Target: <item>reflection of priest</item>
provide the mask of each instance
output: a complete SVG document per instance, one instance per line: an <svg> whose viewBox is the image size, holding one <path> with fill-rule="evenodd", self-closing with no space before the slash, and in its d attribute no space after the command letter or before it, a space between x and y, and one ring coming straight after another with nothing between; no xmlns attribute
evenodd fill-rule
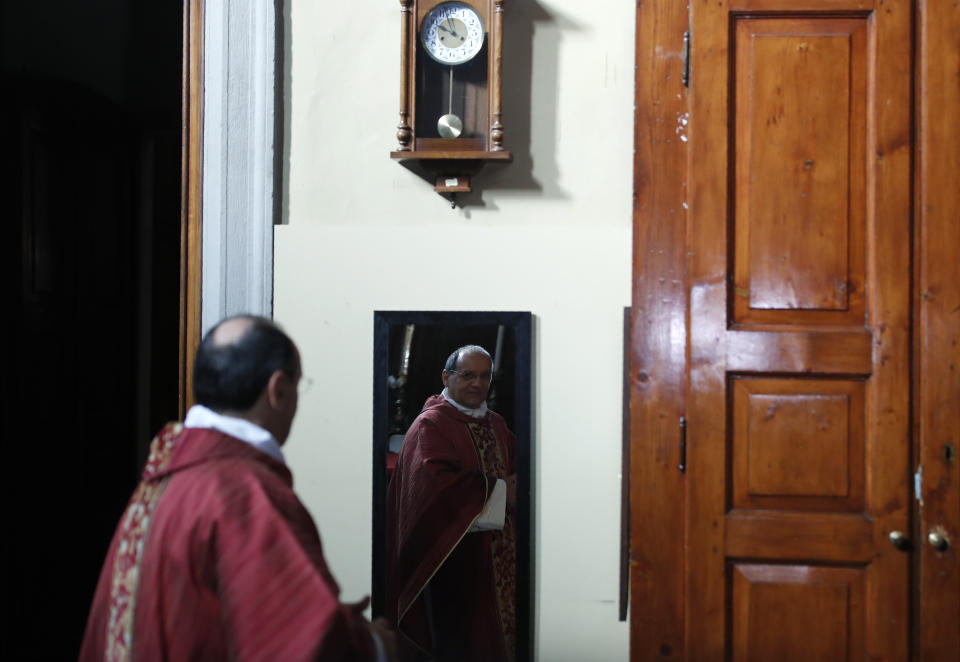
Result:
<svg viewBox="0 0 960 662"><path fill-rule="evenodd" d="M221 322L206 335L197 353L194 385L198 404L190 409L183 424L169 424L153 441L143 477L116 531L94 596L80 661L125 660L383 660L395 657L394 636L382 619L370 625L360 614L367 601L352 605L339 602L339 589L325 562L318 533L311 518L292 490L292 478L281 452L297 408L301 372L298 352L290 339L269 320L244 315Z"/></svg>
<svg viewBox="0 0 960 662"><path fill-rule="evenodd" d="M486 350L471 344L452 353L441 375L445 388L441 394L430 397L408 431L387 495L387 608L390 621L425 654L439 661L496 662L515 659L515 452L513 436L502 417L487 409L486 400L492 377L492 362Z"/></svg>

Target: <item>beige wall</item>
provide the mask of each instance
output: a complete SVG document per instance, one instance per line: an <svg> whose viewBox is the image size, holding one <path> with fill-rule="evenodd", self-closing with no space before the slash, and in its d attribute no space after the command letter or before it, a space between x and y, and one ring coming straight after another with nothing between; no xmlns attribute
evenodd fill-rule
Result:
<svg viewBox="0 0 960 662"><path fill-rule="evenodd" d="M454 211L429 185L387 156L395 144L398 90L399 2L356 0L333 14L327 1L291 0L286 8L284 224L275 231L275 316L301 345L305 373L314 379L285 450L300 494L318 522L330 565L349 600L370 591L370 552L373 310L530 310L535 316L534 415L536 644L539 661L627 660L628 631L617 619L620 486L622 311L630 295L633 3L613 0L543 2L506 0L505 144L515 155L514 164L489 169L474 182L480 190Z"/></svg>

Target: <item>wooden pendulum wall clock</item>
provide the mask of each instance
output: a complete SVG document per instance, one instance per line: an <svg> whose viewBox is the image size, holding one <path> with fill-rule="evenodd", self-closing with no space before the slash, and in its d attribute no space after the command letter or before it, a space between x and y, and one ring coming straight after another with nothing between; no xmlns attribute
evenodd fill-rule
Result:
<svg viewBox="0 0 960 662"><path fill-rule="evenodd" d="M400 122L397 132L399 146L391 154L392 158L406 161L415 160L433 179L437 193L449 194L455 206L455 193L471 191L470 179L488 161L510 162L512 154L503 147L502 104L501 100L502 22L504 0L401 0L401 73Z"/></svg>

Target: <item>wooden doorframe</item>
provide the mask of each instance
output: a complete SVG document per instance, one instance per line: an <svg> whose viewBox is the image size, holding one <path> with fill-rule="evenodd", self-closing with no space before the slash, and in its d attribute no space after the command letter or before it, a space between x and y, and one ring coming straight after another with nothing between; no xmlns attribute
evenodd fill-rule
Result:
<svg viewBox="0 0 960 662"><path fill-rule="evenodd" d="M181 416L193 399L192 362L203 332L228 315L247 313L269 317L272 313L273 277L273 227L280 219L278 199L282 137L278 122L277 67L282 67L283 58L276 58L276 45L283 34L277 30L277 13L282 6L271 0L232 0L213 4L203 0L183 0L183 133L181 221L180 384L179 397ZM226 48L231 42L252 44L250 49Z"/></svg>
<svg viewBox="0 0 960 662"><path fill-rule="evenodd" d="M686 146L676 135L677 120L687 112L686 91L682 81L683 34L687 29L688 11L684 3L666 0L637 3L635 62L634 175L633 213L634 221L633 275L629 367L630 419L630 647L631 660L684 659L684 611L685 477L678 467L681 461L682 417L685 410L685 385L687 340L686 225L685 195L688 164Z"/></svg>
<svg viewBox="0 0 960 662"><path fill-rule="evenodd" d="M686 143L677 138L677 121L687 113L686 90L682 81L683 33L689 28L686 5L672 0L653 0L637 4L635 57L634 180L633 211L634 227L633 284L629 363L630 421L630 660L684 659L686 477L680 470L687 367L686 201L689 172ZM914 2L917 35L914 152L916 183L913 193L915 277L911 293L914 299L915 379L913 402L916 456L924 465L923 495L926 509L914 531L917 537L914 660L960 659L960 458L948 464L941 460L945 442L960 450L960 358L955 341L960 335L958 220L960 216L960 194L954 178L960 167L960 131L955 120L960 98L955 72L960 52L955 36L960 30L960 11L951 0L926 0L921 13ZM950 552L937 555L925 539L933 516L952 538Z"/></svg>
<svg viewBox="0 0 960 662"><path fill-rule="evenodd" d="M953 0L925 0L915 19L917 28L915 166L915 266L914 308L915 330L914 413L917 462L922 465L922 504L914 532L918 554L915 636L915 660L960 660L960 457L947 462L942 455L947 443L960 452L960 289L960 191L955 177L960 170L960 130L955 119L960 111L960 84L956 78L960 59L960 9ZM945 553L938 553L927 540L928 533L939 528L951 543Z"/></svg>
<svg viewBox="0 0 960 662"><path fill-rule="evenodd" d="M201 336L202 181L203 125L203 0L183 0L182 131L180 281L179 336L179 414L181 421L193 399L193 382L192 367Z"/></svg>

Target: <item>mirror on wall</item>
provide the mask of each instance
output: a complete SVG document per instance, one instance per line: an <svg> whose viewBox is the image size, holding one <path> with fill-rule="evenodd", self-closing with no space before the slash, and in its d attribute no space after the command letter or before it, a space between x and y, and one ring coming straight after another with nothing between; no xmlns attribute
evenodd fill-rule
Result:
<svg viewBox="0 0 960 662"><path fill-rule="evenodd" d="M532 531L531 436L532 316L529 312L493 311L374 311L373 490L372 610L374 617L387 616L386 594L387 496L388 485L408 429L420 412L426 399L443 391L441 375L447 357L457 348L471 344L483 346L491 355L494 367L487 403L488 407L502 416L515 438L515 461L517 482L515 520L516 526L515 583L514 600L516 619L515 640L517 661L532 660Z"/></svg>

